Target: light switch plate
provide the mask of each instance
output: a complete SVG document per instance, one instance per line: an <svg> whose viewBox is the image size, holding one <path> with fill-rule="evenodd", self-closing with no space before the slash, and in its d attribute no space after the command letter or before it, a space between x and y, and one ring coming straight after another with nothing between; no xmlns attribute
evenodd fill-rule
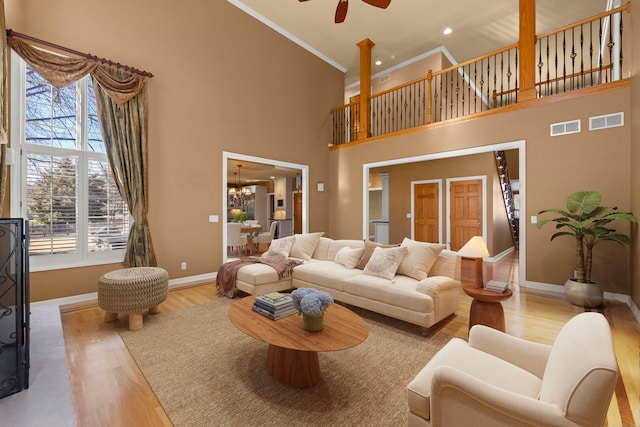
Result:
<svg viewBox="0 0 640 427"><path fill-rule="evenodd" d="M210 215L209 218L209 222L213 223L215 222L219 222L219 216L217 215Z"/></svg>

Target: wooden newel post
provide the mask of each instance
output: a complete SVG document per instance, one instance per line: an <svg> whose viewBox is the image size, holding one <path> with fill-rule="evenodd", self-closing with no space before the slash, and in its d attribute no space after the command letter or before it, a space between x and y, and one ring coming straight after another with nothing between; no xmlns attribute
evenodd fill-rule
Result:
<svg viewBox="0 0 640 427"><path fill-rule="evenodd" d="M520 64L520 86L518 94L518 102L526 101L537 97L535 83L535 72L536 68L535 53L536 38L535 31L535 0L519 0L519 27L520 31L519 38Z"/></svg>
<svg viewBox="0 0 640 427"><path fill-rule="evenodd" d="M370 117L371 74L371 49L376 44L367 38L357 44L360 48L360 99L359 118L360 122L358 128L358 140L368 138L370 135L370 125L369 121Z"/></svg>
<svg viewBox="0 0 640 427"><path fill-rule="evenodd" d="M431 69L429 69L427 75L427 109L426 122L427 124L432 123L433 119L432 114L432 107L433 103L432 94L432 86L433 74Z"/></svg>

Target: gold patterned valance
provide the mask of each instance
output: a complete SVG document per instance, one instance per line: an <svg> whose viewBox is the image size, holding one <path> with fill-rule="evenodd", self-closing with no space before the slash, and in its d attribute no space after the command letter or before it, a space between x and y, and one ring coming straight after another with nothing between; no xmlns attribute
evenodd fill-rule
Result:
<svg viewBox="0 0 640 427"><path fill-rule="evenodd" d="M117 104L121 105L138 94L146 82L146 77L135 73L126 73L126 77L121 80L115 79L109 71L109 67L101 64L93 59L83 58L71 58L50 53L36 48L15 37L7 37L8 45L24 60L28 63L46 80L56 88L61 89L89 74L94 78L97 82Z"/></svg>

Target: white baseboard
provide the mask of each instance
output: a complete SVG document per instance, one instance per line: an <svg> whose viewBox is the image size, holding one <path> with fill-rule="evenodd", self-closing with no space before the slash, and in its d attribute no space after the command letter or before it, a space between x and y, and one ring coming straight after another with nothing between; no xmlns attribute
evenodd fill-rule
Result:
<svg viewBox="0 0 640 427"><path fill-rule="evenodd" d="M634 317L635 317L636 321L640 324L640 309L635 303L631 297L629 297L629 299L628 304Z"/></svg>
<svg viewBox="0 0 640 427"><path fill-rule="evenodd" d="M47 300L31 303L32 306L51 305L58 305L61 311L68 311L92 307L97 305L97 292L90 293L54 299ZM176 279L170 279L168 285L169 290L177 289L195 286L207 283L215 282L217 274L218 273L214 272L194 276L190 276Z"/></svg>
<svg viewBox="0 0 640 427"><path fill-rule="evenodd" d="M513 246L492 257L489 257L483 258L483 262L485 262L494 263L499 261L506 256L511 253L515 251L515 247Z"/></svg>
<svg viewBox="0 0 640 427"><path fill-rule="evenodd" d="M564 285L549 284L531 281L527 281L524 287L527 292L566 300L564 293ZM629 307L637 322L640 324L640 309L629 295L609 292L604 292L604 300L615 301L624 303Z"/></svg>

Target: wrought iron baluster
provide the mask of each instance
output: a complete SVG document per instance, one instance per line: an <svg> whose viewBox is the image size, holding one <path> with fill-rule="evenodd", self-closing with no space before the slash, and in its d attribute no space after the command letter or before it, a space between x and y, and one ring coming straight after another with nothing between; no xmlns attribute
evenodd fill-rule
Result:
<svg viewBox="0 0 640 427"><path fill-rule="evenodd" d="M576 86L575 83L575 59L577 55L575 49L575 28L571 28L571 51L570 58L571 56L572 75L570 80L571 82L571 90L574 90Z"/></svg>
<svg viewBox="0 0 640 427"><path fill-rule="evenodd" d="M599 83L603 82L602 81L603 60L603 55L601 47L599 47L598 50L599 51L598 58L599 78ZM599 35L598 40L602 40L603 34L602 23L602 19L599 19Z"/></svg>
<svg viewBox="0 0 640 427"><path fill-rule="evenodd" d="M580 73L581 77L580 82L580 87L584 88L585 87L586 87L585 77L584 66L584 25L580 25Z"/></svg>

